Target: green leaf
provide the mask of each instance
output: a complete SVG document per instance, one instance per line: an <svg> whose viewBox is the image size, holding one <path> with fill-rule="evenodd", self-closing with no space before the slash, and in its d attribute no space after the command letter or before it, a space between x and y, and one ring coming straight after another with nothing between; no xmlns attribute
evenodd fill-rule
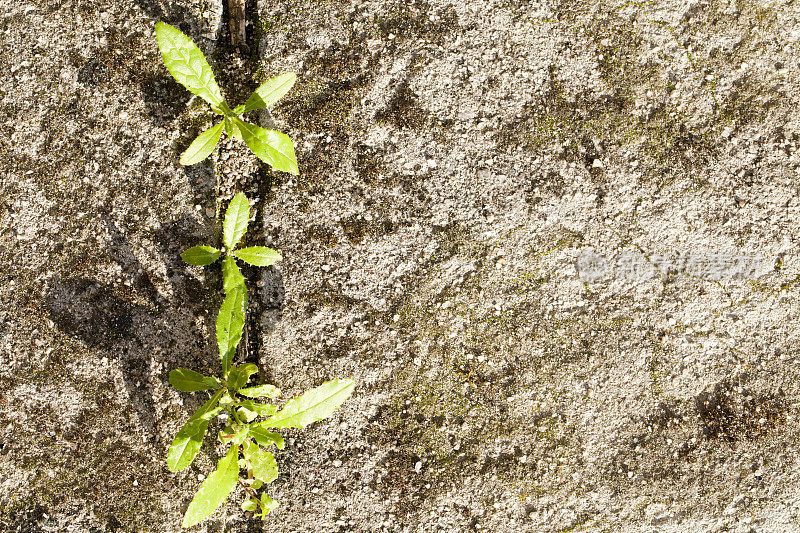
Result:
<svg viewBox="0 0 800 533"><path fill-rule="evenodd" d="M223 503L235 486L239 478L238 453L238 447L231 447L227 454L218 462L217 469L209 475L203 483L191 502L182 522L184 528L192 527L208 517Z"/></svg>
<svg viewBox="0 0 800 533"><path fill-rule="evenodd" d="M222 101L220 105L219 109L225 117L230 117L234 115L234 111L230 109L226 102Z"/></svg>
<svg viewBox="0 0 800 533"><path fill-rule="evenodd" d="M261 500L261 506L263 510L262 515L261 513L262 518L264 517L279 506L278 502L274 500L269 496L265 493L262 493Z"/></svg>
<svg viewBox="0 0 800 533"><path fill-rule="evenodd" d="M274 444L278 449L284 449L285 443L281 435L278 433L271 432L259 426L251 426L249 434L260 446L267 447Z"/></svg>
<svg viewBox="0 0 800 533"><path fill-rule="evenodd" d="M177 390L185 392L192 392L210 389L218 389L221 385L216 378L205 376L192 370L183 368L172 370L169 374L169 381Z"/></svg>
<svg viewBox="0 0 800 533"><path fill-rule="evenodd" d="M177 29L163 22L158 22L156 26L156 32L159 48L162 54L166 67L175 79L189 90L209 103L216 109L224 102L219 88L214 78L212 70L199 48L184 34Z"/></svg>
<svg viewBox="0 0 800 533"><path fill-rule="evenodd" d="M229 425L219 430L219 441L224 444L231 444L238 447L247 437L249 430L247 426L237 425L235 429ZM244 433L241 431L244 430Z"/></svg>
<svg viewBox="0 0 800 533"><path fill-rule="evenodd" d="M244 261L249 264L254 266L263 267L269 266L282 259L282 257L280 253L270 248L261 246L255 246L251 247L243 248L233 252L233 256Z"/></svg>
<svg viewBox="0 0 800 533"><path fill-rule="evenodd" d="M249 220L249 203L244 194L240 192L234 196L227 209L223 225L223 243L229 252L233 249L245 233Z"/></svg>
<svg viewBox="0 0 800 533"><path fill-rule="evenodd" d="M286 134L273 130L266 130L255 125L243 121L237 117L233 117L232 121L238 128L245 142L258 158L272 166L276 170L288 172L295 175L299 174L298 166L292 141Z"/></svg>
<svg viewBox="0 0 800 533"><path fill-rule="evenodd" d="M243 364L244 365L233 366L230 370L227 380L227 385L230 392L233 393L237 391L244 386L252 375L258 372L258 368L253 363Z"/></svg>
<svg viewBox="0 0 800 533"><path fill-rule="evenodd" d="M269 107L273 105L287 93L296 82L296 73L285 73L269 80L256 89L247 101L244 106L243 112Z"/></svg>
<svg viewBox="0 0 800 533"><path fill-rule="evenodd" d="M197 266L206 266L215 262L221 256L221 251L209 246L194 246L184 251L181 255L181 257L186 263Z"/></svg>
<svg viewBox="0 0 800 533"><path fill-rule="evenodd" d="M300 396L289 401L281 411L259 425L263 427L280 428L303 428L312 423L328 417L350 396L354 389L354 381L350 379L339 380L335 379L306 392Z"/></svg>
<svg viewBox="0 0 800 533"><path fill-rule="evenodd" d="M270 483L278 478L278 469L276 461L272 453L258 448L258 451L252 454L250 458L253 469L253 473L254 477L266 483Z"/></svg>
<svg viewBox="0 0 800 533"><path fill-rule="evenodd" d="M219 402L220 406L227 407L233 404L235 401L230 395L226 395L221 398Z"/></svg>
<svg viewBox="0 0 800 533"><path fill-rule="evenodd" d="M242 425L237 427L236 426L231 443L234 446L238 446L245 442L249 434L249 427L246 425Z"/></svg>
<svg viewBox="0 0 800 533"><path fill-rule="evenodd" d="M225 131L227 135L235 139L239 140L243 140L241 133L237 127L233 124L230 118L226 117L224 121L225 125ZM241 107L243 108L243 106L238 106L234 111L234 112Z"/></svg>
<svg viewBox="0 0 800 533"><path fill-rule="evenodd" d="M230 291L223 301L216 322L216 334L222 365L223 375L227 376L234 353L243 333L244 321L244 308L245 300L243 287L240 287Z"/></svg>
<svg viewBox="0 0 800 533"><path fill-rule="evenodd" d="M240 369L247 374L248 378L253 375L258 373L258 368L255 364L249 363L245 363L247 364L238 365Z"/></svg>
<svg viewBox="0 0 800 533"><path fill-rule="evenodd" d="M272 453L261 449L258 445L248 442L243 448L245 458L249 463L252 469L253 477L260 480L265 483L269 483L275 480L278 476L278 469L276 461Z"/></svg>
<svg viewBox="0 0 800 533"><path fill-rule="evenodd" d="M259 501L253 498L246 500L241 504L241 509L244 511L254 511L258 508L259 504Z"/></svg>
<svg viewBox="0 0 800 533"><path fill-rule="evenodd" d="M168 456L168 468L173 472L182 470L190 464L200 449L210 420L222 409L216 406L225 390L220 388L201 408L197 410L177 434L169 449Z"/></svg>
<svg viewBox="0 0 800 533"><path fill-rule="evenodd" d="M238 416L244 419L246 423L249 423L256 419L259 416L257 412L255 412L243 407L240 407L237 412Z"/></svg>
<svg viewBox="0 0 800 533"><path fill-rule="evenodd" d="M252 398L267 397L274 399L280 397L280 390L273 385L266 384L258 386L240 389L238 391L239 394Z"/></svg>
<svg viewBox="0 0 800 533"><path fill-rule="evenodd" d="M245 280L235 260L232 256L226 256L222 262L223 284L224 292L227 294L234 289L240 288L244 291L246 297L246 291Z"/></svg>
<svg viewBox="0 0 800 533"><path fill-rule="evenodd" d="M212 152L219 140L223 130L224 124L221 122L201 133L180 157L180 165L193 165L207 158Z"/></svg>
<svg viewBox="0 0 800 533"><path fill-rule="evenodd" d="M255 402L252 400L245 400L239 403L240 406L248 410L256 413L260 415L268 416L273 414L277 411L277 407L273 405L269 404L263 404Z"/></svg>

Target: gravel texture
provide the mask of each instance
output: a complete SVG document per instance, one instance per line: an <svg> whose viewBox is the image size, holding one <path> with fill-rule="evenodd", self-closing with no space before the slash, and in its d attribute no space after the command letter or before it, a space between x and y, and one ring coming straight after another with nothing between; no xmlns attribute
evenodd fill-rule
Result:
<svg viewBox="0 0 800 533"><path fill-rule="evenodd" d="M248 243L277 247L285 259L275 268L245 271L253 296L247 331L262 380L278 385L288 397L336 376L356 379L355 394L332 418L303 431L286 431L287 448L276 454L281 474L269 492L282 506L262 524L239 511L239 490L199 531L800 532L800 315L800 90L800 7L793 0L526 1L248 1L248 51L228 47L227 13L220 0L0 0L0 484L0 531L179 531L181 515L221 451L208 442L190 468L176 475L166 469L166 449L187 416L207 398L170 389L166 374L179 366L213 374L219 366L213 334L221 277L217 269L186 266L178 254L189 246L219 240L218 213L238 190L254 200ZM286 132L295 140L301 176L274 173L237 141L225 140L207 162L182 168L177 157L213 118L208 107L172 80L161 61L153 29L159 19L180 27L206 52L228 101L240 104L262 80L285 71L298 72L298 84L281 104L250 119Z"/></svg>

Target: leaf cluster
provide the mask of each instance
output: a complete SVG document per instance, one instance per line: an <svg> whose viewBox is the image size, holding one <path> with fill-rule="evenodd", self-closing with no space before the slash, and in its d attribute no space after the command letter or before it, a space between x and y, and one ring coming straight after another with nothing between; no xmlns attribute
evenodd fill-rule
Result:
<svg viewBox="0 0 800 533"><path fill-rule="evenodd" d="M200 162L210 155L220 139L223 129L228 136L244 141L257 157L275 169L297 175L299 171L292 141L286 134L277 131L264 129L241 118L244 113L272 106L290 90L296 80L295 73L285 73L269 80L256 89L244 104L231 108L225 101L211 69L201 50L181 31L163 22L157 22L156 35L165 65L174 78L190 91L211 105L212 112L222 116L222 120L200 134L180 157L180 164L190 165Z"/></svg>
<svg viewBox="0 0 800 533"><path fill-rule="evenodd" d="M201 522L223 503L240 481L248 497L241 508L263 518L278 505L264 492L259 498L257 491L277 478L278 470L272 447L283 449L284 441L280 434L271 430L290 428L303 428L332 414L352 393L355 383L350 379L334 379L290 400L281 408L269 402L280 398L280 392L273 384L247 385L258 370L254 364L233 364L233 358L243 333L247 296L244 279L236 263L237 258L256 266L269 266L282 258L278 252L266 247L235 248L245 234L249 218L249 201L239 192L230 203L223 222L223 249L206 246L195 246L185 251L181 257L191 265L208 266L224 256L222 263L225 296L216 319L216 334L222 370L220 378L204 375L186 368L171 370L168 381L177 389L184 392L213 391L211 398L191 416L177 434L169 449L167 462L169 470L180 471L189 466L201 448L211 420L224 413L227 422L218 433L219 441L230 448L219 461L215 470L205 479L185 513L182 527L190 527ZM241 470L246 471L246 476L241 476Z"/></svg>

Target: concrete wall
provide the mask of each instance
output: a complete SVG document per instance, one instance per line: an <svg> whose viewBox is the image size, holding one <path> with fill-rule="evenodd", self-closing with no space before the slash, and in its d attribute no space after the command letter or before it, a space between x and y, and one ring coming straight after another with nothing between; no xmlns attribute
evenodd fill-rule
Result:
<svg viewBox="0 0 800 533"><path fill-rule="evenodd" d="M274 269L245 271L251 288L250 353L265 379L289 397L335 376L356 378L356 392L337 414L305 431L286 431L287 448L277 454L281 475L269 491L282 507L263 524L239 511L240 491L200 529L211 531L614 531L799 531L798 418L800 236L798 80L800 9L793 1L611 2L566 1L249 1L249 55L228 46L227 16L220 0L0 0L0 406L0 528L4 531L178 531L182 512L220 452L209 442L188 470L176 475L166 469L166 449L187 416L206 396L171 390L166 375L177 366L217 372L214 318L221 299L219 271L186 266L178 254L189 246L219 240L217 213L238 190L255 200L249 243L276 247L285 259ZM250 118L288 133L295 141L301 176L274 173L237 141L225 140L207 162L184 169L177 157L213 118L207 106L172 80L161 61L153 33L159 19L180 27L205 50L228 101L240 104L263 79L287 70L299 73L298 85L272 113Z"/></svg>

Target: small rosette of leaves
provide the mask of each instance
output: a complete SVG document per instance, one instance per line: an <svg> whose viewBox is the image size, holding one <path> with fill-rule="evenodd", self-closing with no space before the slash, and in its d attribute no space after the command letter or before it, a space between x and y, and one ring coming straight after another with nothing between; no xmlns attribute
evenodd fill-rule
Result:
<svg viewBox="0 0 800 533"><path fill-rule="evenodd" d="M222 382L187 369L174 370L170 374L170 381L178 390L195 391L217 387L214 395L195 413L178 433L169 450L168 465L171 471L178 471L187 467L198 453L208 428L209 421L223 410L227 411L229 423L218 432L220 441L229 446L228 452L218 463L217 467L202 484L190 504L183 519L183 527L190 527L199 523L212 514L227 498L242 476L240 470L244 469L247 475L241 479L249 498L241 505L243 510L252 512L263 519L278 505L267 494L257 497L256 491L277 479L279 474L276 460L270 448L284 449L285 443L281 435L267 428L301 428L330 416L350 395L355 387L352 379L333 380L288 401L282 409L272 404L258 402L252 398L277 398L281 392L272 385L247 386L248 381L258 371L254 364L231 366L226 380ZM258 417L268 417L258 422Z"/></svg>
<svg viewBox="0 0 800 533"><path fill-rule="evenodd" d="M296 81L295 73L285 73L269 80L257 88L244 104L231 109L223 98L210 66L199 48L181 31L163 22L158 22L155 29L158 43L165 65L174 78L187 89L209 103L216 114L221 115L224 119L198 135L181 156L180 161L182 165L196 164L209 156L217 145L223 130L231 137L243 140L257 157L275 169L297 175L299 171L292 141L286 134L273 130L266 130L241 119L244 113L272 106L290 90Z"/></svg>

